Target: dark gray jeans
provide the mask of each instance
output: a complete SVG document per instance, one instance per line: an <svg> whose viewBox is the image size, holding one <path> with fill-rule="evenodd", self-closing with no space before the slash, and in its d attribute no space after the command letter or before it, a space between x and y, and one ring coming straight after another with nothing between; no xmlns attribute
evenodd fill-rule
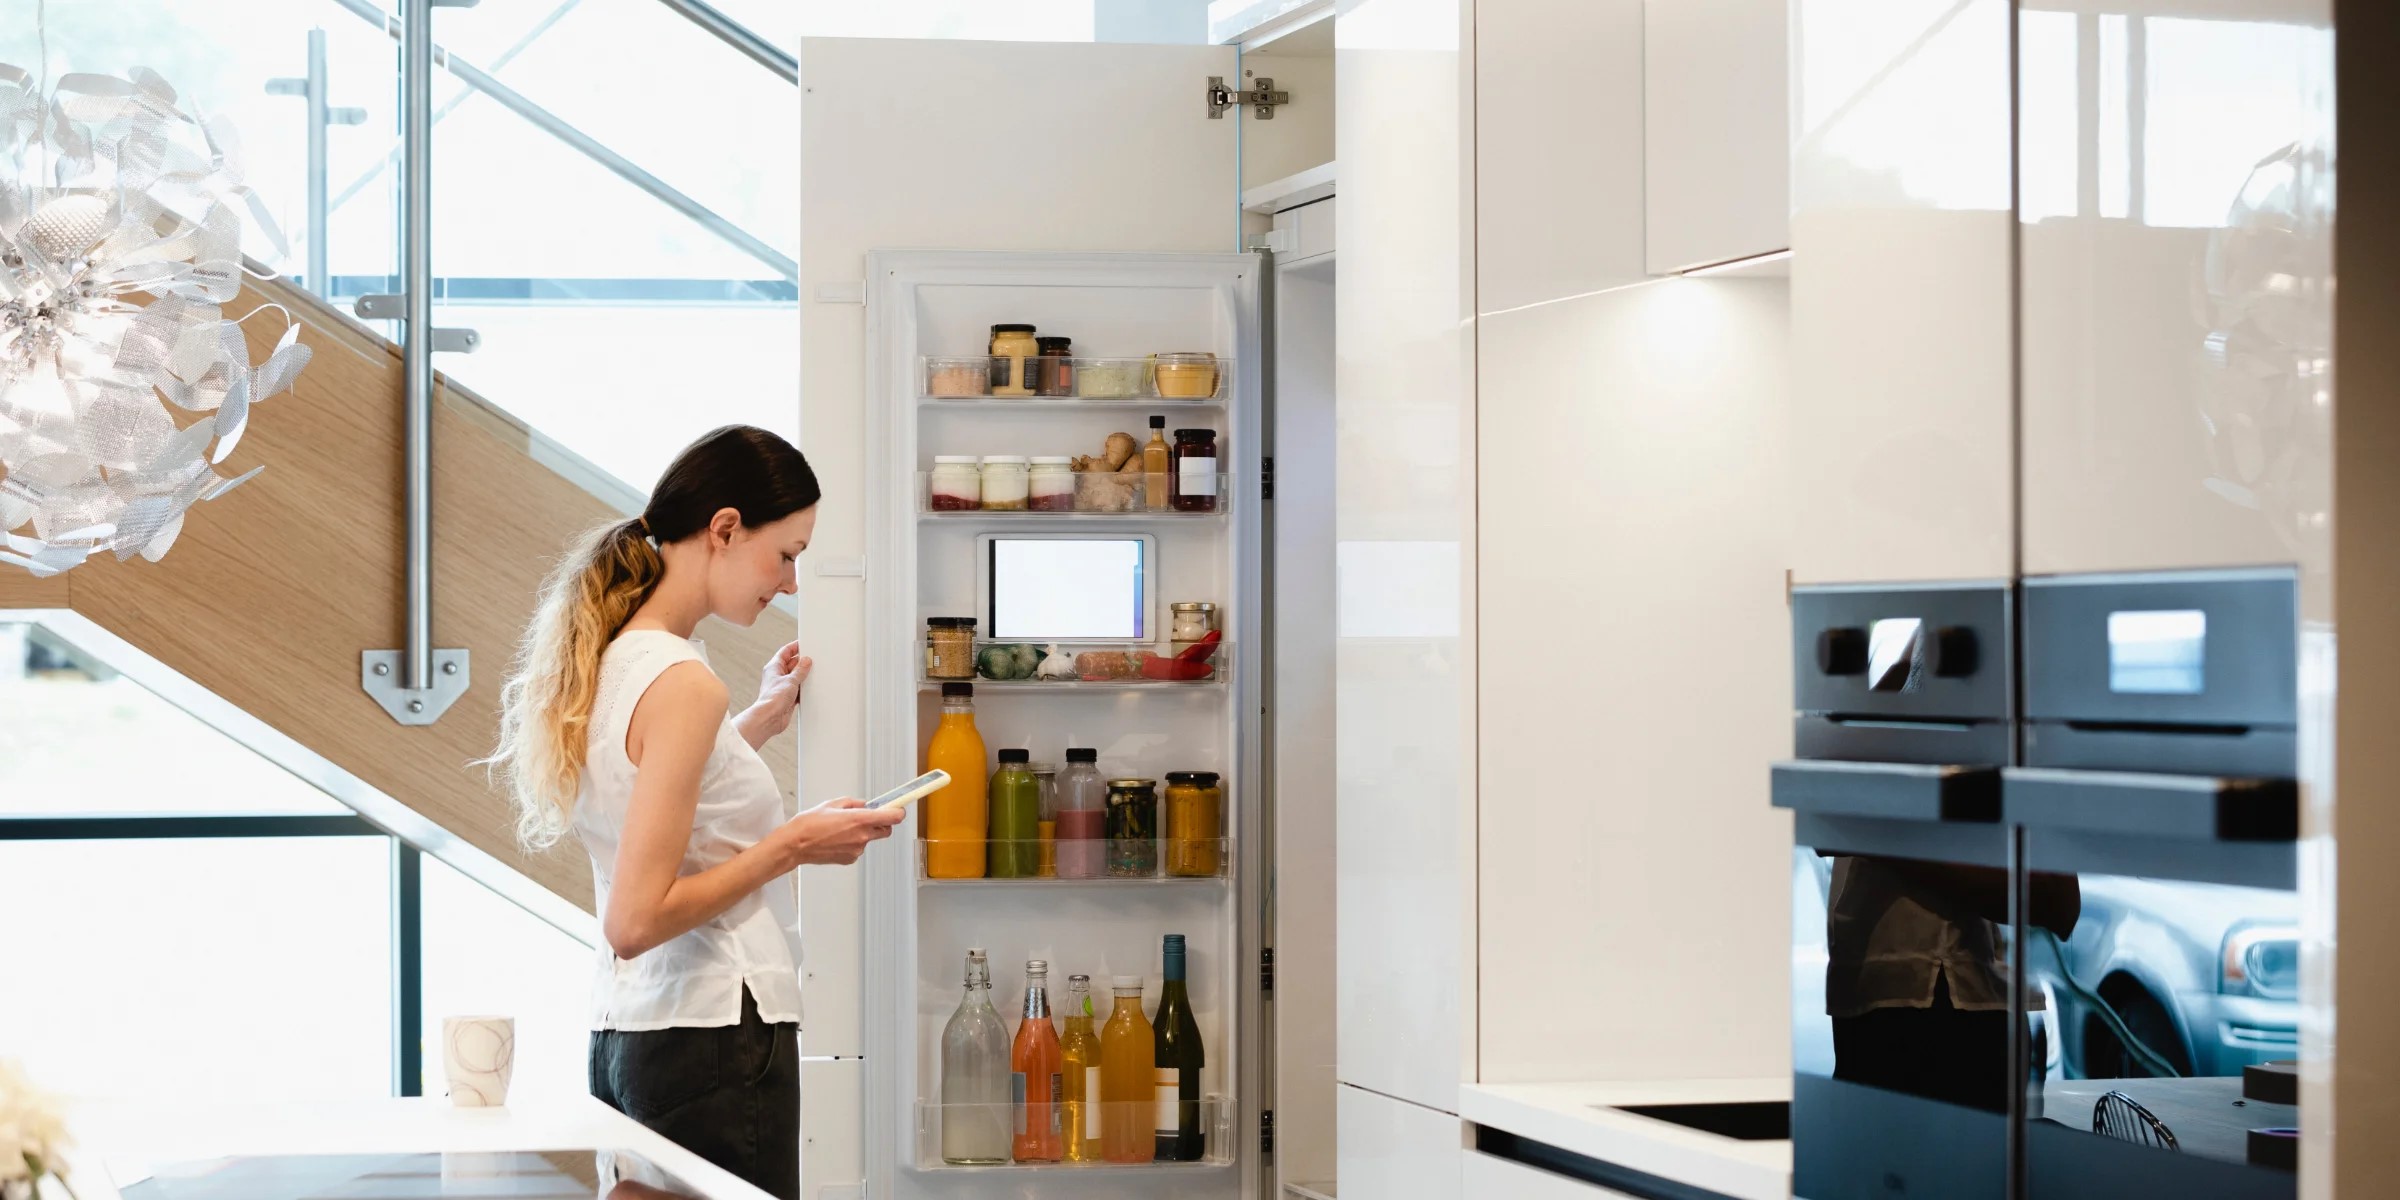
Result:
<svg viewBox="0 0 2400 1200"><path fill-rule="evenodd" d="M589 1084L592 1095L656 1132L782 1200L799 1200L799 1062L796 1024L763 1022L754 1000L745 989L739 1025L712 1028L672 1028L648 1031L593 1031L590 1044Z"/></svg>

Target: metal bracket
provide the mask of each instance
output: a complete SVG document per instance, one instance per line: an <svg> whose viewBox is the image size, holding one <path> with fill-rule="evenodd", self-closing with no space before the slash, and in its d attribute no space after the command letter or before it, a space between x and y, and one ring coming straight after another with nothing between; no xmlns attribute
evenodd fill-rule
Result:
<svg viewBox="0 0 2400 1200"><path fill-rule="evenodd" d="M405 650L368 650L361 653L361 689L380 704L397 723L409 726L433 725L454 702L468 690L471 677L468 649L433 649L431 685L418 691L403 687Z"/></svg>
<svg viewBox="0 0 2400 1200"><path fill-rule="evenodd" d="M406 320L406 298L403 293L362 294L355 300L354 311L359 318L370 320ZM443 353L472 353L480 347L480 333L475 329L438 327L431 330L433 351Z"/></svg>
<svg viewBox="0 0 2400 1200"><path fill-rule="evenodd" d="M1254 115L1261 120L1273 120L1275 107L1290 103L1289 92L1274 90L1272 78L1262 77L1255 79L1255 90L1236 91L1229 87L1222 76L1210 76L1206 90L1209 120L1222 119L1226 112L1237 105L1254 106Z"/></svg>

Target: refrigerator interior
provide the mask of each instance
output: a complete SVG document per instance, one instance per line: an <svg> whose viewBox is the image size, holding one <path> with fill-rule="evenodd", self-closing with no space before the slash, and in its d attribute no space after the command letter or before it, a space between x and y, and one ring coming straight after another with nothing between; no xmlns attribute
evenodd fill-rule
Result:
<svg viewBox="0 0 2400 1200"><path fill-rule="evenodd" d="M1168 603L1199 600L1219 605L1215 678L1200 682L1104 684L976 681L975 719L988 751L1024 747L1036 763L1061 763L1068 746L1096 748L1103 778L1214 770L1224 783L1224 865L1216 877L1077 880L926 879L917 852L869 863L867 1024L868 1072L866 1161L873 1194L899 1197L1142 1196L1218 1198L1253 1195L1262 1081L1258 957L1263 899L1255 832L1262 822L1257 647L1262 643L1262 538L1254 464L1261 450L1257 260L1248 255L1125 255L888 251L870 256L869 392L873 431L870 525L881 542L870 577L869 757L879 777L917 773L942 710L939 682L928 678L922 649L926 617L983 615L976 566L979 535L1013 533L1156 539L1148 581L1158 620L1142 646L1165 652ZM1092 976L1097 1029L1107 1016L1111 975L1142 977L1145 1015L1155 1016L1161 988L1161 940L1169 932L1187 937L1189 994L1206 1052L1202 1091L1207 1153L1198 1164L951 1166L941 1159L941 1031L959 1002L967 949L990 954L993 1002L1013 1034L1021 1012L1026 960L1048 960L1052 1007L1062 1021L1067 976ZM1168 428L1215 429L1224 481L1215 513L926 511L924 476L936 455L1093 455L1113 431L1147 441L1149 414L1165 415ZM1139 359L1158 352L1209 351L1221 365L1217 396L1200 400L929 396L925 358L983 356L991 324L1019 321L1074 340L1074 357ZM922 805L901 834L921 837Z"/></svg>

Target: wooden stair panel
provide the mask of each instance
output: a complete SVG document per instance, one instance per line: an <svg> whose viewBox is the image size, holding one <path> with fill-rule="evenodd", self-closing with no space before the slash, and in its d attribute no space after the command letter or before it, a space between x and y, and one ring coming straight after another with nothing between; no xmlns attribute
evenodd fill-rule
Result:
<svg viewBox="0 0 2400 1200"><path fill-rule="evenodd" d="M264 473L220 500L195 506L175 547L161 563L99 559L48 582L0 574L0 607L69 607L480 849L589 911L593 902L588 861L572 841L541 857L518 852L506 800L473 762L492 749L499 690L543 575L579 532L621 514L532 456L527 432L468 393L439 388L434 423L434 640L437 647L466 647L472 662L470 690L433 726L396 724L358 685L360 652L402 645L405 621L404 437L401 363L397 350L284 282L252 284L231 311L275 301L299 315L315 355L291 392L260 405L227 473L265 463ZM700 634L738 709L756 696L759 666L790 636L789 618L773 609L751 630L709 620ZM785 734L763 752L788 794L798 781L794 734ZM273 320L245 325L254 357L264 357L281 331Z"/></svg>

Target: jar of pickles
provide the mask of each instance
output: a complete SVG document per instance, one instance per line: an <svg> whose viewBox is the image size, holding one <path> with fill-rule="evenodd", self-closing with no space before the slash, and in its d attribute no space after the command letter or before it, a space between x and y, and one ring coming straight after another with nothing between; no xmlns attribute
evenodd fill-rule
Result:
<svg viewBox="0 0 2400 1200"><path fill-rule="evenodd" d="M1111 779L1106 804L1107 873L1114 878L1149 878L1158 874L1158 800L1155 780L1140 778Z"/></svg>
<svg viewBox="0 0 2400 1200"><path fill-rule="evenodd" d="M1029 500L1029 477L1028 460L1022 456L986 456L981 459L980 498L981 508L988 511L1021 511L1027 509Z"/></svg>
<svg viewBox="0 0 2400 1200"><path fill-rule="evenodd" d="M1219 873L1222 861L1223 793L1217 772L1170 772L1167 776L1164 853L1166 875L1185 877L1213 877Z"/></svg>
<svg viewBox="0 0 2400 1200"><path fill-rule="evenodd" d="M929 478L929 506L934 511L970 511L980 508L981 485L977 459L973 456L945 456L934 457L934 466Z"/></svg>
<svg viewBox="0 0 2400 1200"><path fill-rule="evenodd" d="M975 657L974 640L976 619L961 617L934 617L928 619L925 643L925 675L930 680L971 680L975 673Z"/></svg>

